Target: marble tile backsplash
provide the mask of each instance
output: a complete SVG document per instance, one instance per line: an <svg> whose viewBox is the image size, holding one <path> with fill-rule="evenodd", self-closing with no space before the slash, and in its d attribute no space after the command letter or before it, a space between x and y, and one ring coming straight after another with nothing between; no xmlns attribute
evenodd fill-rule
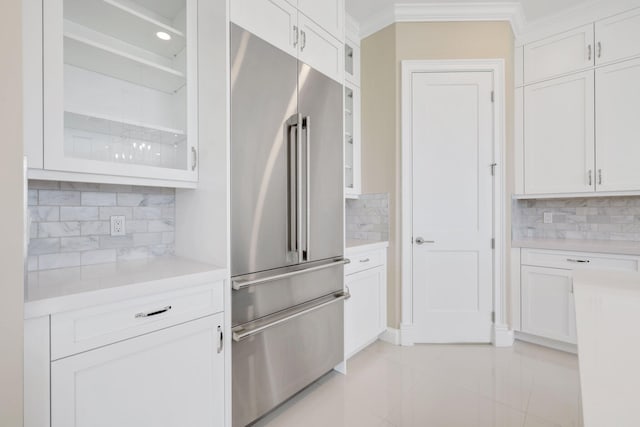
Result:
<svg viewBox="0 0 640 427"><path fill-rule="evenodd" d="M42 181L30 180L28 195L30 222L30 237L28 265L29 271L35 271L98 264L174 254L175 189L119 185ZM114 215L125 215L126 236L110 236L110 217Z"/></svg>
<svg viewBox="0 0 640 427"><path fill-rule="evenodd" d="M384 241L389 239L389 197L388 193L383 193L379 194L363 194L357 199L346 199L346 236L348 240L354 239L359 240Z"/></svg>
<svg viewBox="0 0 640 427"><path fill-rule="evenodd" d="M594 198L515 200L513 208L513 239L529 238L595 240L640 241L640 197L600 197ZM551 213L552 223L544 223L544 213Z"/></svg>

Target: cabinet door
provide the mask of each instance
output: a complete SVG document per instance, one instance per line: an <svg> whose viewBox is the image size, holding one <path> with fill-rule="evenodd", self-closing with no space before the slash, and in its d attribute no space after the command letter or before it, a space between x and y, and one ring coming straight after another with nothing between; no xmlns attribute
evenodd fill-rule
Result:
<svg viewBox="0 0 640 427"><path fill-rule="evenodd" d="M638 163L640 156L640 145L637 140L640 133L640 122L638 113L640 109L640 60L636 59L601 68L596 71L596 142L597 190L602 191L615 191L640 190L640 167Z"/></svg>
<svg viewBox="0 0 640 427"><path fill-rule="evenodd" d="M297 21L297 10L292 4L284 0L233 0L230 5L230 20L240 26L271 44L293 56L297 56L296 44L298 40Z"/></svg>
<svg viewBox="0 0 640 427"><path fill-rule="evenodd" d="M317 24L338 39L342 40L344 36L345 8L344 0L325 0L321 1L315 0L298 0L298 9Z"/></svg>
<svg viewBox="0 0 640 427"><path fill-rule="evenodd" d="M584 69L594 65L594 36L593 23L552 37L525 45L524 50L524 83L529 83Z"/></svg>
<svg viewBox="0 0 640 427"><path fill-rule="evenodd" d="M578 192L594 192L594 71L588 71L574 75L527 86L524 95L524 144L525 194L534 194Z"/></svg>
<svg viewBox="0 0 640 427"><path fill-rule="evenodd" d="M384 268L379 267L344 277L345 283L352 297L345 302L345 357L349 358L369 343L377 338L386 326L386 280Z"/></svg>
<svg viewBox="0 0 640 427"><path fill-rule="evenodd" d="M640 9L634 9L634 10L624 13L596 22L595 27L596 36L595 55L597 64L601 64L640 55Z"/></svg>
<svg viewBox="0 0 640 427"><path fill-rule="evenodd" d="M522 331L531 334L569 343L576 343L575 311L571 270L566 270L527 266L521 266L521 301Z"/></svg>
<svg viewBox="0 0 640 427"><path fill-rule="evenodd" d="M297 15L300 32L299 53L298 58L303 62L342 84L343 84L344 68L344 43L332 35L301 13Z"/></svg>
<svg viewBox="0 0 640 427"><path fill-rule="evenodd" d="M197 182L197 0L179 0L170 8L164 8L153 2L132 1L127 3L74 0L53 0L43 2L44 132L44 170Z"/></svg>
<svg viewBox="0 0 640 427"><path fill-rule="evenodd" d="M224 354L222 347L223 313L215 315L93 350L53 362L51 366L52 427L133 427L146 426L169 427L207 427L224 425Z"/></svg>

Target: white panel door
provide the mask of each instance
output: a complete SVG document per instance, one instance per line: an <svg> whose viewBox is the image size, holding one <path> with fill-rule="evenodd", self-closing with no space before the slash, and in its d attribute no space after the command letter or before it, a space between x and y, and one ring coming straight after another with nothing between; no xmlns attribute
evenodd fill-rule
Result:
<svg viewBox="0 0 640 427"><path fill-rule="evenodd" d="M344 39L345 5L344 0L298 0L298 9L309 18L333 35L335 38Z"/></svg>
<svg viewBox="0 0 640 427"><path fill-rule="evenodd" d="M344 83L344 43L329 33L314 22L302 14L298 14L298 23L300 31L299 52L299 60L342 84Z"/></svg>
<svg viewBox="0 0 640 427"><path fill-rule="evenodd" d="M600 64L640 55L640 9L634 9L634 10L624 13L596 22L595 26L596 38L595 53L596 59L596 63Z"/></svg>
<svg viewBox="0 0 640 427"><path fill-rule="evenodd" d="M640 131L640 60L636 59L604 67L596 70L596 147L597 187L598 191L613 191L640 190L640 143L639 139Z"/></svg>
<svg viewBox="0 0 640 427"><path fill-rule="evenodd" d="M298 39L297 24L297 13L296 7L284 0L234 0L230 2L230 20L236 24L291 55L297 57L297 52L296 43Z"/></svg>
<svg viewBox="0 0 640 427"><path fill-rule="evenodd" d="M491 101L492 72L461 72L457 73L415 73L412 80L413 214L413 317L415 342L487 342L491 341L492 283L492 186L491 165L493 157L493 105ZM420 244L418 237L424 239L426 243Z"/></svg>
<svg viewBox="0 0 640 427"><path fill-rule="evenodd" d="M528 266L521 266L521 295L522 301L521 305L522 327L523 332L569 343L576 343L575 307L574 303L572 271L568 270Z"/></svg>
<svg viewBox="0 0 640 427"><path fill-rule="evenodd" d="M219 328L223 328L223 313L215 315L124 341L53 362L51 366L52 427L136 427L145 426L168 427L207 427L224 425L224 352L219 350L222 341Z"/></svg>
<svg viewBox="0 0 640 427"><path fill-rule="evenodd" d="M594 65L594 36L593 23L585 26L538 41L524 45L524 80L525 84L550 78L588 68Z"/></svg>
<svg viewBox="0 0 640 427"><path fill-rule="evenodd" d="M525 87L524 100L524 185L526 194L564 193L573 192L591 192L595 190L594 150L594 71L588 71L570 76L556 79Z"/></svg>

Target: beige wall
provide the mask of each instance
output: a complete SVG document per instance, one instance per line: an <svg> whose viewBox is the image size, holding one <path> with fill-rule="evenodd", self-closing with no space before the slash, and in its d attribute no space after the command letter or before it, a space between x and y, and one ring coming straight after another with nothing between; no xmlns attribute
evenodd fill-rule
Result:
<svg viewBox="0 0 640 427"><path fill-rule="evenodd" d="M0 30L0 112L0 127L2 131L2 154L0 158L0 182L3 207L0 211L0 273L0 426L7 427L22 426L22 394L23 380L22 369L23 347L23 228L22 131L21 70L21 0L3 0Z"/></svg>
<svg viewBox="0 0 640 427"><path fill-rule="evenodd" d="M506 136L506 158L513 159L513 83L514 71L513 66L514 38L509 22L439 22L435 23L401 23L392 25L362 40L362 65L363 193L390 192L390 236L388 308L389 327L399 328L401 318L401 250L399 239L402 231L401 214L401 137L400 131L401 115L401 60L462 59L485 59L504 58L506 66ZM508 160L506 205L509 210L513 179L513 162ZM504 229L510 230L510 221Z"/></svg>

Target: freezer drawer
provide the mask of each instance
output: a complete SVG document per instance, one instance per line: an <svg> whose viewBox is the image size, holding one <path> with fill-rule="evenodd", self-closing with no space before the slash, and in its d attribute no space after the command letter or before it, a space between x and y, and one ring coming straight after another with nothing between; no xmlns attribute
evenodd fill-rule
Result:
<svg viewBox="0 0 640 427"><path fill-rule="evenodd" d="M344 260L340 258L273 270L267 272L236 277L232 279L233 286L232 301L232 326L237 326L335 292L341 291L344 287Z"/></svg>
<svg viewBox="0 0 640 427"><path fill-rule="evenodd" d="M242 326L233 328L232 368L233 426L244 426L265 414L311 383L343 361L344 351L343 313L344 299L348 298L348 294L338 292Z"/></svg>

